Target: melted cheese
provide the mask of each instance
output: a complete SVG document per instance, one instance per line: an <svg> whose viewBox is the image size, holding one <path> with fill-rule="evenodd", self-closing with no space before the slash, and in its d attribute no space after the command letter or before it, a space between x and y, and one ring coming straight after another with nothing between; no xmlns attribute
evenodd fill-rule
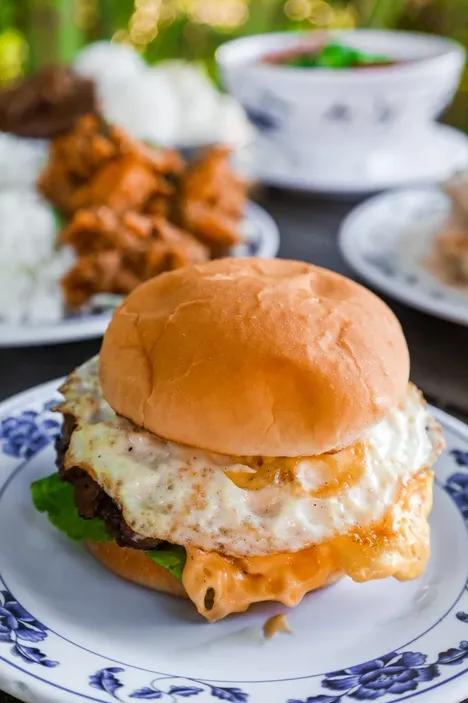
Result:
<svg viewBox="0 0 468 703"><path fill-rule="evenodd" d="M403 488L395 510L390 511L382 522L365 530L356 530L325 543L294 553L248 558L227 557L215 552L208 552L192 547L187 547L187 560L183 575L183 585L200 613L208 620L214 622L232 613L246 611L251 604L262 601L278 601L289 607L297 605L307 593L332 583L346 575L360 582L392 576L400 580L414 579L423 573L430 553L428 516L432 503L432 473L427 470L422 472Z"/></svg>

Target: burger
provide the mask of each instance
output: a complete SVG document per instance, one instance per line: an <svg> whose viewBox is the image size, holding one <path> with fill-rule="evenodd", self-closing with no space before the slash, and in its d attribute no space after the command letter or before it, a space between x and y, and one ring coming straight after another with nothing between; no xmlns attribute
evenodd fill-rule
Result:
<svg viewBox="0 0 468 703"><path fill-rule="evenodd" d="M83 542L92 555L115 574L143 586L191 600L206 620L216 621L260 601L277 601L295 607L306 594L347 576L359 583L389 577L404 581L421 576L430 554L429 514L432 506L433 464L443 447L442 434L417 388L409 382L409 353L400 325L388 307L368 290L337 274L308 264L283 260L223 259L161 275L137 288L116 311L103 340L100 355L74 371L61 388L64 425L58 444L58 473L32 484L34 505L72 539Z"/></svg>

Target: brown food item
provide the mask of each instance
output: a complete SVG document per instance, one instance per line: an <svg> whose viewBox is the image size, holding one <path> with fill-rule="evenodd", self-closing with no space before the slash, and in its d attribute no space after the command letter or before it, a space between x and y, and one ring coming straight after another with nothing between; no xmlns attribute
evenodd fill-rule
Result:
<svg viewBox="0 0 468 703"><path fill-rule="evenodd" d="M107 206L118 213L130 210L138 211L143 209L146 203L154 193L168 196L172 194L173 188L163 177L156 174L148 162L140 160L134 155L130 154L113 159L104 165L87 184L83 185L75 191L69 202L71 211L76 212L81 209L97 206Z"/></svg>
<svg viewBox="0 0 468 703"><path fill-rule="evenodd" d="M94 294L112 292L118 294L126 294L138 285L138 277L124 268L122 255L116 250L111 250L80 257L72 268L62 279L61 284L67 306L71 309L78 309L88 302Z"/></svg>
<svg viewBox="0 0 468 703"><path fill-rule="evenodd" d="M171 220L173 207L170 199L160 194L155 194L150 197L146 203L145 208L145 214L150 215L156 215L161 216L165 219Z"/></svg>
<svg viewBox="0 0 468 703"><path fill-rule="evenodd" d="M86 113L92 113L97 110L95 90L93 81L79 76L69 69L61 66L52 65L44 68L32 76L23 80L18 84L0 93L0 130L29 138L54 138L71 130L80 116Z"/></svg>
<svg viewBox="0 0 468 703"><path fill-rule="evenodd" d="M61 281L68 308L75 309L81 307L96 293L128 294L139 284L163 272L206 261L211 257L224 254L228 248L239 242L239 225L246 199L246 187L234 174L228 162L229 151L215 148L184 173L185 165L177 150L153 148L133 139L118 127L108 125L96 115L85 115L79 121L72 132L55 140L51 148L51 158L39 179L38 186L43 195L70 220L61 234L61 243L72 246L78 255L75 265Z"/></svg>
<svg viewBox="0 0 468 703"><path fill-rule="evenodd" d="M212 207L209 203L192 199L185 202L183 206L183 214L182 221L184 225L189 231L193 231L197 236L209 246L214 256L220 256L233 246L239 243L240 239L239 226L239 220L233 218Z"/></svg>
<svg viewBox="0 0 468 703"><path fill-rule="evenodd" d="M126 210L141 210L155 195L167 197L174 195L174 187L168 179L177 175L184 167L184 162L176 151L153 148L132 139L122 130L114 126L107 126L98 116L86 115L80 119L73 132L55 140L51 148L51 157L38 182L39 189L46 198L66 215L72 215L79 209L100 205L108 205L122 212Z"/></svg>
<svg viewBox="0 0 468 703"><path fill-rule="evenodd" d="M169 266L162 271L158 269L158 273L169 270L173 270L195 264L200 264L209 260L209 251L205 246L189 233L181 230L161 217L155 216L150 219L153 224L154 230L160 242L166 246L169 257ZM155 267L159 267L158 263L155 259L155 247L156 241L148 252L147 260L148 272L148 277L154 276Z"/></svg>
<svg viewBox="0 0 468 703"><path fill-rule="evenodd" d="M116 312L105 335L100 356L100 374L103 394L115 412L154 434L179 443L233 456L292 457L317 455L353 444L366 429L376 424L406 396L409 372L409 353L404 336L395 315L380 299L358 284L335 273L308 264L283 260L225 259L159 276L136 289ZM193 398L197 398L197 409L194 413Z"/></svg>
<svg viewBox="0 0 468 703"><path fill-rule="evenodd" d="M61 243L71 245L79 256L75 265L62 280L62 286L67 304L71 309L81 307L96 293L128 294L139 284L163 272L207 261L209 257L208 250L191 235L180 230L159 216L148 217L132 211L119 214L107 206L93 209L79 211L61 235Z"/></svg>
<svg viewBox="0 0 468 703"><path fill-rule="evenodd" d="M61 232L61 243L72 246L79 256L115 249L132 252L132 250L143 251L152 233L152 224L149 218L134 212L124 213L120 215L108 207L100 207L86 210L79 210L66 228Z"/></svg>
<svg viewBox="0 0 468 703"><path fill-rule="evenodd" d="M181 223L184 228L193 233L210 247L215 255L219 255L241 240L239 225L246 203L246 187L244 182L236 176L229 163L230 149L218 147L212 149L204 156L190 166L182 176L180 183L178 199L178 210Z"/></svg>

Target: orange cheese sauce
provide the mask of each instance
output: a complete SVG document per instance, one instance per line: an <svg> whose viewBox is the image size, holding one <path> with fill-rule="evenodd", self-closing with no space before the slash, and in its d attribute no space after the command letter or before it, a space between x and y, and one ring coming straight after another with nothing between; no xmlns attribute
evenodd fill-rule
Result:
<svg viewBox="0 0 468 703"><path fill-rule="evenodd" d="M230 557L214 552L208 552L188 546L186 563L183 574L183 584L190 598L204 617L213 622L235 612L244 612L251 604L262 601L278 601L289 607L297 605L307 593L335 582L345 575L359 582L393 576L400 580L408 580L422 575L429 557L429 528L427 518L432 506L432 492L433 474L428 470L424 470L402 487L398 502L381 523L337 537L324 544L313 546L300 552L248 558Z"/></svg>

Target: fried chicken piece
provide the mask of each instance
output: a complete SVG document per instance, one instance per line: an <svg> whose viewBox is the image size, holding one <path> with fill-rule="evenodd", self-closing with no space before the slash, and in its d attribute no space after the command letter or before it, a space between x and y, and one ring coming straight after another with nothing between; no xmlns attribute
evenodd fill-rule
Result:
<svg viewBox="0 0 468 703"><path fill-rule="evenodd" d="M60 240L62 244L72 246L79 256L83 256L113 249L128 252L134 251L139 252L145 251L149 240L153 234L153 224L149 218L134 212L129 212L119 215L113 210L107 207L99 207L97 208L78 211L70 223L61 233Z"/></svg>
<svg viewBox="0 0 468 703"><path fill-rule="evenodd" d="M180 229L163 218L155 216L151 218L155 234L166 247L169 252L169 267L163 270L172 270L195 264L199 264L208 261L210 257L208 248L190 234ZM156 249L151 250L151 247L147 252L146 274L148 278L153 277L157 272Z"/></svg>
<svg viewBox="0 0 468 703"><path fill-rule="evenodd" d="M142 142L132 140L130 145L127 145L129 149L128 153L133 154L150 165L155 172L168 176L176 176L181 174L185 168L185 161L177 150L168 148L160 148L152 147ZM113 127L114 133L121 131L118 127Z"/></svg>
<svg viewBox="0 0 468 703"><path fill-rule="evenodd" d="M73 197L76 190L76 180L70 173L62 161L54 162L50 161L43 170L38 180L37 185L39 192L63 214L69 213L69 204Z"/></svg>
<svg viewBox="0 0 468 703"><path fill-rule="evenodd" d="M109 136L107 128L100 118L93 115L86 115L81 118L72 132L57 139L52 142L50 162L51 166L61 161L62 167L66 167L71 176L79 180L85 180L93 176L96 172L100 168L112 158L120 155L121 151L118 145Z"/></svg>
<svg viewBox="0 0 468 703"><path fill-rule="evenodd" d="M81 119L72 133L56 140L52 147L50 161L40 178L39 188L46 197L71 219L61 235L61 244L71 246L78 256L76 263L61 282L67 305L73 309L81 307L94 295L100 293L127 294L142 282L163 272L209 260L210 254L220 255L240 240L239 226L246 199L246 187L230 168L227 149L214 149L184 172L185 164L177 151L156 149L134 140L123 130L105 124L99 117L88 115Z"/></svg>
<svg viewBox="0 0 468 703"><path fill-rule="evenodd" d="M117 250L108 250L80 257L73 268L62 278L61 284L66 303L70 309L78 309L88 302L93 295L107 292L119 294L127 294L141 282L136 274L123 263L123 254Z"/></svg>
<svg viewBox="0 0 468 703"><path fill-rule="evenodd" d="M155 194L150 197L145 206L145 214L149 216L154 215L160 216L166 219L171 219L173 209L173 199L159 194Z"/></svg>
<svg viewBox="0 0 468 703"><path fill-rule="evenodd" d="M219 209L225 214L240 219L243 215L246 202L246 185L235 173L230 164L229 159L231 153L230 149L222 147L215 147L207 152L201 159L193 163L182 177L180 188L182 199L202 201Z"/></svg>
<svg viewBox="0 0 468 703"><path fill-rule="evenodd" d="M74 267L62 280L62 287L67 304L71 308L82 307L95 293L105 293L127 294L139 284L160 273L192 264L201 263L209 259L209 253L206 247L190 235L158 216L148 217L135 212L117 213L106 206L78 212L68 227L62 232L61 242L74 248L79 257Z"/></svg>
<svg viewBox="0 0 468 703"><path fill-rule="evenodd" d="M229 215L207 203L193 199L184 202L182 206L183 220L187 229L192 232L209 246L213 252L218 254L231 247L239 243L240 239L239 226L239 219Z"/></svg>
<svg viewBox="0 0 468 703"><path fill-rule="evenodd" d="M221 253L241 240L239 226L246 203L246 187L242 180L237 177L230 165L229 160L230 150L217 147L208 152L204 157L190 166L181 178L178 199L178 214L182 226L202 241L208 244L215 255Z"/></svg>
<svg viewBox="0 0 468 703"><path fill-rule="evenodd" d="M163 177L157 174L144 162L139 160L133 155L127 155L112 160L99 170L95 176L89 183L77 189L70 200L71 210L75 212L81 209L102 205L109 207L117 212L123 212L127 210L142 210L149 199L155 194L162 195L167 197L173 194L174 188L165 181Z"/></svg>
<svg viewBox="0 0 468 703"><path fill-rule="evenodd" d="M185 167L182 158L173 150L156 149L134 140L121 129L106 125L98 116L86 115L79 122L73 132L54 141L51 148L51 157L38 182L38 187L45 197L65 214L70 215L84 207L107 204L120 210L141 209L150 196L161 195L168 197L174 194L174 185L169 181Z"/></svg>
<svg viewBox="0 0 468 703"><path fill-rule="evenodd" d="M119 153L115 144L100 132L102 123L100 119L92 115L85 115L78 123L74 131L55 140L51 146L49 161L38 179L38 190L54 205L65 214L71 214L74 210L73 201L76 191L83 187L98 171L102 166L106 164Z"/></svg>

